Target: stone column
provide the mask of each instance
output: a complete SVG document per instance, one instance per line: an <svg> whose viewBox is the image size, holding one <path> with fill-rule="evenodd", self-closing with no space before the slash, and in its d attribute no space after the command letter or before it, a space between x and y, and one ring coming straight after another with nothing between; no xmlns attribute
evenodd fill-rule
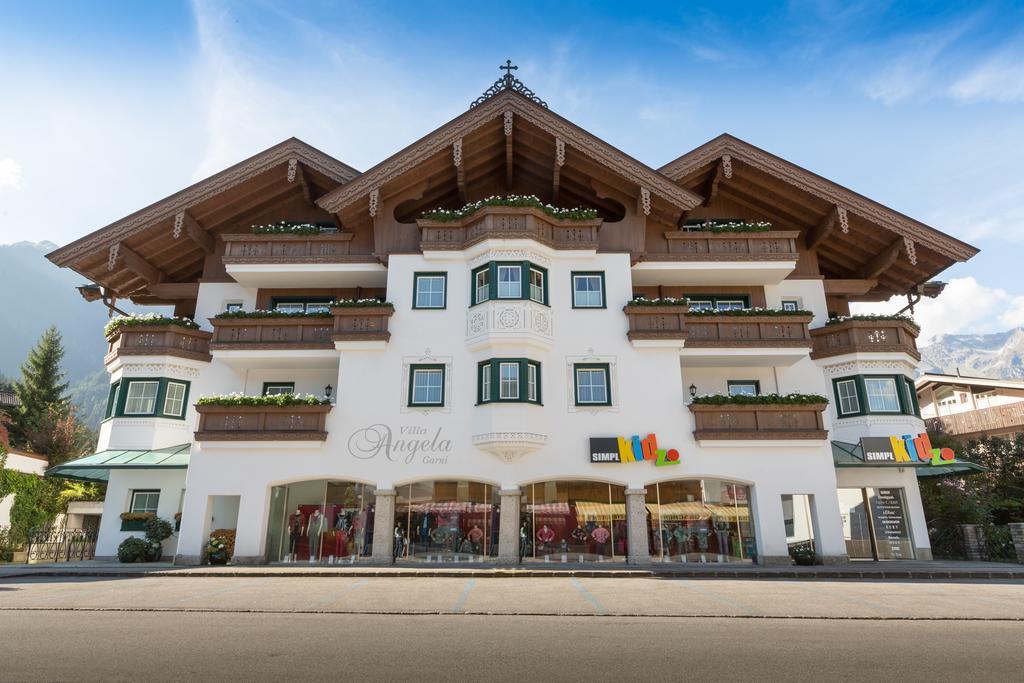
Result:
<svg viewBox="0 0 1024 683"><path fill-rule="evenodd" d="M519 488L500 490L500 510L498 563L511 565L520 563L520 505L522 492Z"/></svg>
<svg viewBox="0 0 1024 683"><path fill-rule="evenodd" d="M640 488L638 489L625 489L625 498L626 518L628 533L628 548L627 561L631 564L649 564L651 560L649 547L646 502L646 489Z"/></svg>
<svg viewBox="0 0 1024 683"><path fill-rule="evenodd" d="M392 489L377 489L375 500L374 524L371 559L371 564L392 564L394 560L394 530L396 491Z"/></svg>
<svg viewBox="0 0 1024 683"><path fill-rule="evenodd" d="M984 561L988 559L987 546L984 529L981 525L958 525L960 530L967 559L971 561Z"/></svg>
<svg viewBox="0 0 1024 683"><path fill-rule="evenodd" d="M1024 564L1024 523L1012 523L1007 525L1009 526L1013 541L1017 560L1018 563Z"/></svg>

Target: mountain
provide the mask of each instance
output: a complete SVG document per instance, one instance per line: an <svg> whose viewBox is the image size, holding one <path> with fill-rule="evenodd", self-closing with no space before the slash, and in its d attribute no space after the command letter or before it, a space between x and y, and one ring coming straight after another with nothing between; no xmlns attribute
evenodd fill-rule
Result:
<svg viewBox="0 0 1024 683"><path fill-rule="evenodd" d="M20 377L20 366L47 327L55 323L63 337L65 350L63 367L71 384L71 394L82 418L90 427L95 428L101 418L109 379L101 362L107 348L102 331L108 319L108 310L99 302L87 303L75 289L87 280L71 270L59 268L45 259L45 254L58 247L47 241L35 243L22 241L14 244L0 245L0 271L5 284L0 289L0 331L0 375L12 379ZM148 309L118 303L120 309L130 312Z"/></svg>
<svg viewBox="0 0 1024 683"><path fill-rule="evenodd" d="M922 372L933 372L956 374L958 369L961 374L1002 379L1024 379L1024 327L990 334L941 335L931 344L919 348L922 356L920 367Z"/></svg>

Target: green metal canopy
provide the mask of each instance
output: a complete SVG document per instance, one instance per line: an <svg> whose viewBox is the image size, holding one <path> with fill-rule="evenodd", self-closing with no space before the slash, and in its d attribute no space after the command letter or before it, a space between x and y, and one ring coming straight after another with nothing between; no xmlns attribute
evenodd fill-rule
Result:
<svg viewBox="0 0 1024 683"><path fill-rule="evenodd" d="M104 483L108 481L111 469L187 469L189 462L191 444L182 444L161 449L149 450L107 450L77 459L51 468L46 472L46 476L92 482Z"/></svg>
<svg viewBox="0 0 1024 683"><path fill-rule="evenodd" d="M888 468L897 467L913 467L916 471L918 478L953 477L975 474L987 471L983 466L965 461L958 461L942 465L933 465L924 462L906 463L893 463L865 462L863 450L859 443L851 443L832 440L832 448L834 464L836 468L855 467Z"/></svg>

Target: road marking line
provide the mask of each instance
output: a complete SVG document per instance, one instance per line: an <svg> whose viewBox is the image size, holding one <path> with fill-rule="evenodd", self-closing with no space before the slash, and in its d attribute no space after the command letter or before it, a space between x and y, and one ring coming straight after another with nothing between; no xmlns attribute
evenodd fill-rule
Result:
<svg viewBox="0 0 1024 683"><path fill-rule="evenodd" d="M571 580L574 585L584 598L593 605L598 614L607 614L607 610L605 608L582 584L576 577L572 577Z"/></svg>
<svg viewBox="0 0 1024 683"><path fill-rule="evenodd" d="M801 583L793 583L792 585L802 590L821 595L826 595L833 598L853 604L861 605L886 613L898 613L898 611L890 607L852 596L847 596L832 590L828 590L821 588L812 587Z"/></svg>
<svg viewBox="0 0 1024 683"><path fill-rule="evenodd" d="M678 579L676 582L688 589L698 593L714 601L737 610L745 614L753 614L754 610L752 608L730 599L715 592L699 586L690 580Z"/></svg>
<svg viewBox="0 0 1024 683"><path fill-rule="evenodd" d="M476 584L476 579L469 579L460 596L452 610L453 613L457 613L461 612L468 597L470 592Z"/></svg>
<svg viewBox="0 0 1024 683"><path fill-rule="evenodd" d="M343 588L332 592L312 606L311 609L317 609L341 596L341 595L359 587L369 583L369 579L363 579L353 584L347 586Z"/></svg>

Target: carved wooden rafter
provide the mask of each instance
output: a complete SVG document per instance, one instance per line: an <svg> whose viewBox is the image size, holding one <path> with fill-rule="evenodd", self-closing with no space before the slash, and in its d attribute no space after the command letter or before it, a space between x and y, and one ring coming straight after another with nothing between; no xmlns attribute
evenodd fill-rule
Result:
<svg viewBox="0 0 1024 683"><path fill-rule="evenodd" d="M118 245L117 256L123 260L126 268L141 278L147 281L148 284L158 284L167 278L165 274L159 269L122 242Z"/></svg>
<svg viewBox="0 0 1024 683"><path fill-rule="evenodd" d="M832 208L829 212L812 230L808 231L806 238L806 249L813 250L827 238L833 231L839 216L839 209L834 204Z"/></svg>
<svg viewBox="0 0 1024 683"><path fill-rule="evenodd" d="M191 214L187 209L179 214L182 219L182 224L186 233L190 239L200 247L205 253L210 254L214 253L215 249L215 240Z"/></svg>
<svg viewBox="0 0 1024 683"><path fill-rule="evenodd" d="M198 295L199 287L199 282L165 282L163 283L151 284L146 287L147 291L153 296L160 299L171 300L195 299Z"/></svg>
<svg viewBox="0 0 1024 683"><path fill-rule="evenodd" d="M505 179L506 189L511 190L513 181L513 119L514 115L512 111L506 111L503 116L504 120L505 148Z"/></svg>
<svg viewBox="0 0 1024 683"><path fill-rule="evenodd" d="M891 266L893 265L904 247L904 239L901 237L892 242L889 246L875 256L863 266L859 273L860 279L875 279Z"/></svg>
<svg viewBox="0 0 1024 683"><path fill-rule="evenodd" d="M718 193L719 185L725 175L725 167L723 159L719 159L714 168L705 185L703 206L707 207Z"/></svg>
<svg viewBox="0 0 1024 683"><path fill-rule="evenodd" d="M552 176L552 201L557 202L559 198L561 169L565 162L565 142L561 139L556 137L555 142L555 153Z"/></svg>
<svg viewBox="0 0 1024 683"><path fill-rule="evenodd" d="M453 144L453 163L456 169L456 178L459 197L460 201L464 204L468 203L468 195L466 187L465 170L463 160L463 138L459 138Z"/></svg>

